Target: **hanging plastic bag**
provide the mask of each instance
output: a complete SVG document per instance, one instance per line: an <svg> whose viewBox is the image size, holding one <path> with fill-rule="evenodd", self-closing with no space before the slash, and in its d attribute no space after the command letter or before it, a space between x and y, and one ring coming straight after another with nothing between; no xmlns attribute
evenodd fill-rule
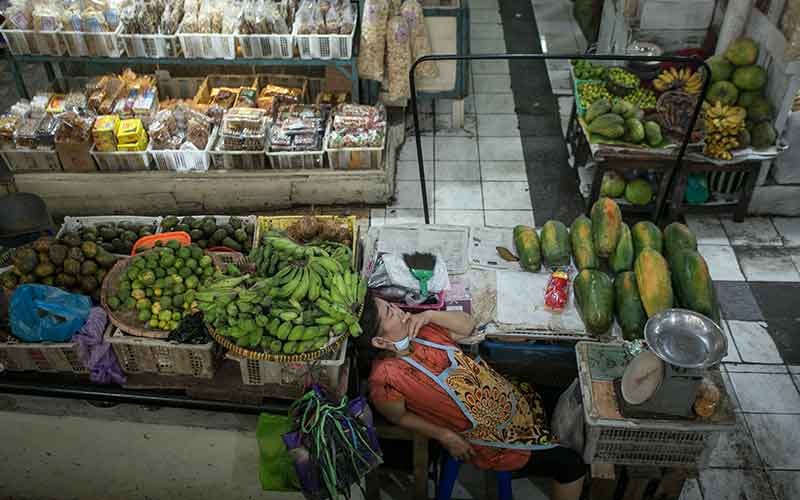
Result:
<svg viewBox="0 0 800 500"><path fill-rule="evenodd" d="M262 488L266 491L296 491L300 489L300 483L282 437L285 434L291 431L291 422L288 416L262 413L259 417L257 426L256 435L260 452L260 461L259 476Z"/></svg>
<svg viewBox="0 0 800 500"><path fill-rule="evenodd" d="M389 253L385 253L378 256L373 267L373 271L368 278L368 285L369 289L389 287L398 287L409 291L420 292L420 282L411 272L402 255ZM428 281L428 293L435 293L448 289L450 284L445 261L441 254L437 252L433 275Z"/></svg>
<svg viewBox="0 0 800 500"><path fill-rule="evenodd" d="M107 322L107 315L101 307L92 307L85 323L76 334L72 337L72 341L78 343L79 351L79 358L84 366L88 368L92 383L104 384L115 383L121 385L126 384L126 378L119 364L111 345L105 341L104 334Z"/></svg>
<svg viewBox="0 0 800 500"><path fill-rule="evenodd" d="M388 8L388 0L366 0L363 9L362 21L358 59L358 71L361 78L379 81L383 81L384 71L384 58L386 43Z"/></svg>
<svg viewBox="0 0 800 500"><path fill-rule="evenodd" d="M407 20L411 42L412 62L431 53L431 46L425 22L424 13L420 3L416 0L405 0L401 8L401 15ZM435 61L428 61L418 65L415 70L415 76L418 78L434 78L438 76L438 68Z"/></svg>
<svg viewBox="0 0 800 500"><path fill-rule="evenodd" d="M407 21L403 16L397 15L390 18L387 27L387 88L388 100L393 103L404 101L410 97L410 87L409 72L412 61L409 30Z"/></svg>
<svg viewBox="0 0 800 500"><path fill-rule="evenodd" d="M69 293L59 288L43 285L26 284L17 288L11 298L9 310L9 315L12 334L24 342L64 342L69 340L85 323L91 307L91 301L89 297L82 295Z"/></svg>
<svg viewBox="0 0 800 500"><path fill-rule="evenodd" d="M563 392L559 398L551 420L551 427L553 434L559 439L559 444L573 450L582 455L584 448L584 426L583 405L581 393L578 379L575 379L569 387Z"/></svg>

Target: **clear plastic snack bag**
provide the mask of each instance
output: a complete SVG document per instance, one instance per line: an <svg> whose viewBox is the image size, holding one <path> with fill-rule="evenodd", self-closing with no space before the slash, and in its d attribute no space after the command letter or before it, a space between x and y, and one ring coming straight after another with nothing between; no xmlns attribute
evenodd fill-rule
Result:
<svg viewBox="0 0 800 500"><path fill-rule="evenodd" d="M404 101L410 97L409 69L412 62L409 30L407 22L403 16L397 15L390 19L387 26L387 92L389 101L393 102Z"/></svg>
<svg viewBox="0 0 800 500"><path fill-rule="evenodd" d="M422 8L418 0L405 0L401 8L401 13L408 23L410 35L412 54L412 62L431 53L431 46L425 22L424 13ZM438 68L435 61L427 61L418 65L415 70L415 76L418 78L434 78L438 76Z"/></svg>
<svg viewBox="0 0 800 500"><path fill-rule="evenodd" d="M387 32L387 21L389 8L388 0L366 0L364 4L360 40L360 50L358 56L358 71L361 78L379 81L384 79L384 58L387 42L386 38Z"/></svg>

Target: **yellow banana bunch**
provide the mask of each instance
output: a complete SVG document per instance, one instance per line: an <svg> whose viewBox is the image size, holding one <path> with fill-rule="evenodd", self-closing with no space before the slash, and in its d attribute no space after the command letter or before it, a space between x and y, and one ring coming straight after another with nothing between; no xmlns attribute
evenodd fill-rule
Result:
<svg viewBox="0 0 800 500"><path fill-rule="evenodd" d="M718 100L714 105L705 106L705 128L706 132L704 154L714 158L725 160L732 160L731 150L740 146L738 135L745 127L746 110L742 107L722 105Z"/></svg>
<svg viewBox="0 0 800 500"><path fill-rule="evenodd" d="M689 68L684 67L679 70L674 67L662 71L659 75L653 82L654 88L659 91L680 90L692 95L696 95L700 92L703 81L702 73L694 72Z"/></svg>

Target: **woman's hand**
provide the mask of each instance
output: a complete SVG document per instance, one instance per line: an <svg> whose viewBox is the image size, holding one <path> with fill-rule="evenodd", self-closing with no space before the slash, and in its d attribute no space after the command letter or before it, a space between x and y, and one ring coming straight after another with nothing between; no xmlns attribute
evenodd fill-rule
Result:
<svg viewBox="0 0 800 500"><path fill-rule="evenodd" d="M467 441L457 433L447 430L439 440L441 444L451 456L463 462L467 462L475 457L475 451Z"/></svg>
<svg viewBox="0 0 800 500"><path fill-rule="evenodd" d="M430 311L426 311L418 314L408 315L405 322L406 322L408 329L409 339L412 340L416 337L420 330L425 326L431 323L431 318Z"/></svg>

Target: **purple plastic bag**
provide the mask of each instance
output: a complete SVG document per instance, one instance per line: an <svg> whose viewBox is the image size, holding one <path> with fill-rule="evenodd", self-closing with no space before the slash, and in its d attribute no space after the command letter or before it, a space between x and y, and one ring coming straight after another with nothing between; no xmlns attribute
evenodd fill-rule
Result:
<svg viewBox="0 0 800 500"><path fill-rule="evenodd" d="M123 385L127 382L110 344L105 342L103 337L107 321L107 315L101 307L92 307L85 323L77 333L73 335L72 341L77 342L79 346L79 357L82 363L89 369L91 382L102 384L108 384L113 382L119 385Z"/></svg>

